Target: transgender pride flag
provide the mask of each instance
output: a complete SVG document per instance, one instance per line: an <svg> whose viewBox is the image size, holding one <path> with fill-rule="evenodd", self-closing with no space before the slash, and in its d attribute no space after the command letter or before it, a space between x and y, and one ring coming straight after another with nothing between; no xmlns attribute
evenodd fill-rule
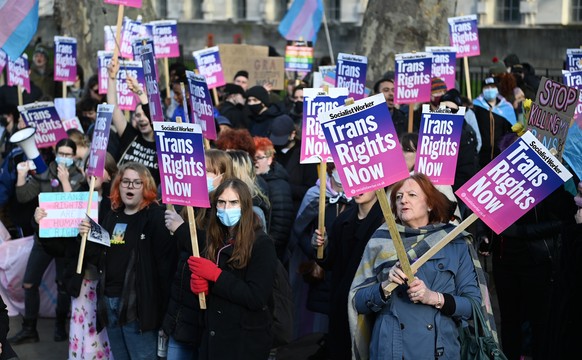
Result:
<svg viewBox="0 0 582 360"><path fill-rule="evenodd" d="M323 16L323 0L294 0L287 13L279 25L278 30L283 37L288 40L298 40L302 39L307 41L311 41L315 44L317 37L317 33L321 25Z"/></svg>
<svg viewBox="0 0 582 360"><path fill-rule="evenodd" d="M36 32L38 23L38 12L39 0L0 0L0 18L3 24L0 27L0 46L8 55L13 60L18 59L25 49Z"/></svg>

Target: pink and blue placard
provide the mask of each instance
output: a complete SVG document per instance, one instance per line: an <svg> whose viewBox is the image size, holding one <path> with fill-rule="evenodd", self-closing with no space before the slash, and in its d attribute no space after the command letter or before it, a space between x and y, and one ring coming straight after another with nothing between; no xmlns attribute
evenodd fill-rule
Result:
<svg viewBox="0 0 582 360"><path fill-rule="evenodd" d="M98 80L99 94L106 94L108 85L108 71L107 67L111 61L113 56L113 51L98 51Z"/></svg>
<svg viewBox="0 0 582 360"><path fill-rule="evenodd" d="M39 221L39 238L66 237L74 237L78 235L78 227L82 220L86 219L89 194L89 192L41 192L39 195L39 206L46 211L47 216ZM90 212L90 217L98 221L98 196L97 192L93 192L92 202Z"/></svg>
<svg viewBox="0 0 582 360"><path fill-rule="evenodd" d="M339 88L347 88L349 92L349 96L355 100L361 99L365 97L365 89L367 65L367 57L363 56L343 53L338 54L336 69L336 82L335 86Z"/></svg>
<svg viewBox="0 0 582 360"><path fill-rule="evenodd" d="M578 48L575 48L571 49L567 49L566 52L566 69L569 71L573 72L578 71L582 71L582 49Z"/></svg>
<svg viewBox="0 0 582 360"><path fill-rule="evenodd" d="M476 56L480 56L480 49L477 19L477 15L473 14L473 15L462 16L458 17L448 18L450 42L450 46L456 47L457 53L456 52L457 58Z"/></svg>
<svg viewBox="0 0 582 360"><path fill-rule="evenodd" d="M114 109L114 105L103 104L99 104L97 110L97 117L95 123L93 137L91 144L87 169L86 174L90 176L94 176L100 178L104 176L104 170L111 122Z"/></svg>
<svg viewBox="0 0 582 360"><path fill-rule="evenodd" d="M135 38L132 44L132 47L133 59L137 60L141 60L140 57L141 52L143 47L145 43L151 42L153 45L153 41L151 38L145 37Z"/></svg>
<svg viewBox="0 0 582 360"><path fill-rule="evenodd" d="M180 55L177 26L177 21L173 20L163 20L159 21L155 21L148 23L151 28L155 49L156 58L172 58L179 57Z"/></svg>
<svg viewBox="0 0 582 360"><path fill-rule="evenodd" d="M7 84L10 86L19 86L24 89L30 94L30 89L29 66L27 54L23 54L15 60L13 60L8 56L7 77Z"/></svg>
<svg viewBox="0 0 582 360"><path fill-rule="evenodd" d="M329 88L328 94L321 89L313 88L304 88L303 93L304 97L303 104L302 139L301 144L300 163L304 164L326 162L333 162L332 156L320 123L320 115L324 112L329 111L343 105L348 96L348 89L344 88Z"/></svg>
<svg viewBox="0 0 582 360"><path fill-rule="evenodd" d="M130 90L127 83L127 77L130 76L136 79L141 84L144 89L146 89L146 85L145 81L144 72L141 61L120 60L120 69L117 74L117 97L118 105L121 110L127 110L134 111L139 102L139 97Z"/></svg>
<svg viewBox="0 0 582 360"><path fill-rule="evenodd" d="M406 104L430 101L431 89L432 59L432 54L425 52L420 52L416 53L404 53L395 55L395 89L394 102L397 104Z"/></svg>
<svg viewBox="0 0 582 360"><path fill-rule="evenodd" d="M201 74L205 77L209 89L213 89L217 87L225 85L224 75L218 46L192 52L197 68Z"/></svg>
<svg viewBox="0 0 582 360"><path fill-rule="evenodd" d="M77 39L69 37L55 36L54 38L55 48L54 71L54 80L64 82L75 82L77 74Z"/></svg>
<svg viewBox="0 0 582 360"><path fill-rule="evenodd" d="M357 101L353 104L341 106L330 111L321 114L321 125L345 192L348 196L352 196L382 188L409 176L409 174L393 123L383 94L379 94Z"/></svg>
<svg viewBox="0 0 582 360"><path fill-rule="evenodd" d="M142 6L142 0L104 0L104 3L108 4L117 5L122 5L130 7L139 8L143 7Z"/></svg>
<svg viewBox="0 0 582 360"><path fill-rule="evenodd" d="M550 151L541 144L529 130L456 191L456 195L482 220L494 231L499 234L536 205L566 181L573 176Z"/></svg>
<svg viewBox="0 0 582 360"><path fill-rule="evenodd" d="M3 71L7 64L8 57L6 53L1 48L0 51L0 73Z"/></svg>
<svg viewBox="0 0 582 360"><path fill-rule="evenodd" d="M120 47L120 53L121 57L128 59L133 59L133 50L132 45L135 39L139 38L143 32L142 25L140 20L133 20L125 16L123 23L121 34Z"/></svg>
<svg viewBox="0 0 582 360"><path fill-rule="evenodd" d="M105 25L104 28L104 50L107 51L114 52L116 45L116 38L115 40L116 32L116 26L114 25Z"/></svg>
<svg viewBox="0 0 582 360"><path fill-rule="evenodd" d="M140 56L144 73L145 88L148 98L150 113L151 121L164 121L164 116L162 108L160 89L158 85L157 64L154 54L154 46L151 40L141 47L141 52Z"/></svg>
<svg viewBox="0 0 582 360"><path fill-rule="evenodd" d="M210 208L207 184L202 133L199 124L183 123L153 122L160 175L161 179L162 201L167 204Z"/></svg>
<svg viewBox="0 0 582 360"><path fill-rule="evenodd" d="M285 71L310 72L313 66L313 53L314 51L312 42L304 41L287 41L287 44L285 52Z"/></svg>
<svg viewBox="0 0 582 360"><path fill-rule="evenodd" d="M38 148L46 148L54 145L63 138L67 138L67 134L64 129L57 111L53 103L51 102L39 102L17 107L27 126L36 128L35 137L35 143Z"/></svg>
<svg viewBox="0 0 582 360"><path fill-rule="evenodd" d="M336 87L336 66L319 66L319 72L321 73L322 81L322 86Z"/></svg>
<svg viewBox="0 0 582 360"><path fill-rule="evenodd" d="M582 69L575 71L562 70L563 78L563 82L565 85L579 90L579 99L574 115L574 119L577 120L580 118L580 114L582 114Z"/></svg>
<svg viewBox="0 0 582 360"><path fill-rule="evenodd" d="M574 117L574 122L569 128L563 155L563 159L567 161L578 177L582 179L582 116L579 115L582 114L582 71L568 72L570 71L563 71L563 81L566 85L579 90L579 98Z"/></svg>
<svg viewBox="0 0 582 360"><path fill-rule="evenodd" d="M453 47L425 47L426 52L433 53L432 66L432 73L431 77L437 77L442 79L447 84L447 89L451 89L455 88L456 70L456 49Z"/></svg>
<svg viewBox="0 0 582 360"><path fill-rule="evenodd" d="M443 185L450 185L454 184L457 160L458 156L460 139L464 120L465 108L462 106L456 114L448 113L443 111L431 112L429 104L424 104L420 125L414 172L423 173L429 177L434 184Z"/></svg>
<svg viewBox="0 0 582 360"><path fill-rule="evenodd" d="M207 139L216 140L217 135L216 130L216 126L214 118L214 109L212 101L204 75L196 74L191 71L186 71L188 82L192 112L191 117L194 123L199 124L202 130L203 136Z"/></svg>

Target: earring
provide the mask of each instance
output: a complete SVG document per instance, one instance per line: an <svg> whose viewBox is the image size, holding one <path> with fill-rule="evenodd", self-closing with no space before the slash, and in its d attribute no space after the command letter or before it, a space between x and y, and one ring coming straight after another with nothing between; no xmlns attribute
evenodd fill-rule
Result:
<svg viewBox="0 0 582 360"><path fill-rule="evenodd" d="M428 212L431 212L433 210L430 208L428 208Z"/></svg>

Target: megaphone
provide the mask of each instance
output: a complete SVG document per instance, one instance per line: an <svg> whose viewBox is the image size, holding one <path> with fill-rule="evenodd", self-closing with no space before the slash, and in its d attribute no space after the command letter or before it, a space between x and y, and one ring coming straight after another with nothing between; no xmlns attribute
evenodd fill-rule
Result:
<svg viewBox="0 0 582 360"><path fill-rule="evenodd" d="M36 129L32 127L27 127L18 131L11 136L9 140L12 143L17 145L21 147L28 159L32 161L31 169L36 171L37 175L38 174L44 173L48 168L41 156L36 146L34 136Z"/></svg>

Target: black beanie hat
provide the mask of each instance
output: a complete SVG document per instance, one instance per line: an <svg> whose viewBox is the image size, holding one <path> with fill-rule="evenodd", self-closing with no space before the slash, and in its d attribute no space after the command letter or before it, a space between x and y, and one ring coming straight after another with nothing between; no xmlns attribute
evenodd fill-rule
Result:
<svg viewBox="0 0 582 360"><path fill-rule="evenodd" d="M270 105L269 95L266 89L262 86L254 86L250 88L249 88L246 93L246 98L250 97L254 97L260 101L266 106Z"/></svg>
<svg viewBox="0 0 582 360"><path fill-rule="evenodd" d="M240 76L242 76L248 79L249 78L249 74L248 71L244 70L239 70L235 75L233 78L233 80Z"/></svg>
<svg viewBox="0 0 582 360"><path fill-rule="evenodd" d="M448 101L455 103L458 107L462 106L462 103L461 96L458 90L453 88L453 89L448 90L440 99L441 102Z"/></svg>

